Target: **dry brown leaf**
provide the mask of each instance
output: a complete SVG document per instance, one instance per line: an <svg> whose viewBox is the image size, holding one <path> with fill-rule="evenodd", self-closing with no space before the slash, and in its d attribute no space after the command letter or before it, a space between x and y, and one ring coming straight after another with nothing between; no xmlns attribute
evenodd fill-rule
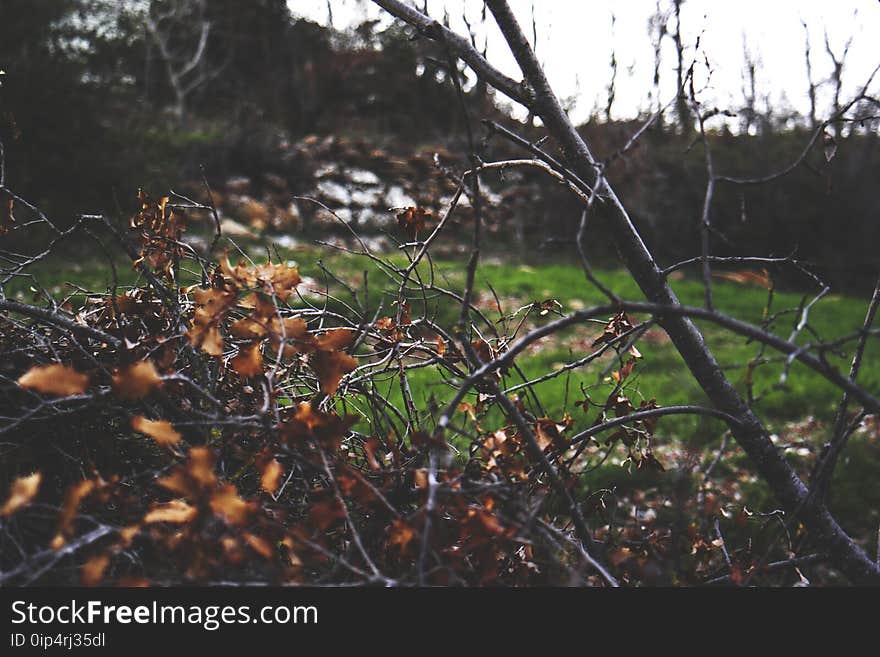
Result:
<svg viewBox="0 0 880 657"><path fill-rule="evenodd" d="M226 483L211 496L210 505L214 512L224 516L230 524L237 525L242 525L246 522L251 511L251 506L239 497L236 488L233 484Z"/></svg>
<svg viewBox="0 0 880 657"><path fill-rule="evenodd" d="M165 522L177 524L183 524L192 521L196 516L198 512L197 508L180 499L161 504L157 504L144 516L143 523L148 524L161 522Z"/></svg>
<svg viewBox="0 0 880 657"><path fill-rule="evenodd" d="M0 201L0 234L4 234L10 231L15 221L13 213L14 201L13 197L10 195L8 199Z"/></svg>
<svg viewBox="0 0 880 657"><path fill-rule="evenodd" d="M136 400L144 398L155 388L162 384L162 380L152 361L139 361L117 371L113 376L113 390L117 397L126 400Z"/></svg>
<svg viewBox="0 0 880 657"><path fill-rule="evenodd" d="M110 562L110 557L106 554L100 554L92 557L85 562L81 568L81 581L84 586L94 586L100 583L103 577L105 571Z"/></svg>
<svg viewBox="0 0 880 657"><path fill-rule="evenodd" d="M419 232L424 230L426 225L425 221L430 213L423 207L408 207L397 214L398 225L407 232L410 236L414 236Z"/></svg>
<svg viewBox="0 0 880 657"><path fill-rule="evenodd" d="M347 416L343 418L332 412L326 413L313 408L309 402L302 402L297 409L295 415L284 420L279 427L279 431L283 440L289 444L314 441L320 443L325 449L334 450L340 445L348 430L357 418L353 415Z"/></svg>
<svg viewBox="0 0 880 657"><path fill-rule="evenodd" d="M329 396L335 394L342 377L357 368L357 361L349 355L338 351L319 351L312 355L309 363L319 380L322 392Z"/></svg>
<svg viewBox="0 0 880 657"><path fill-rule="evenodd" d="M483 340L476 340L471 342L471 346L479 360L483 363L487 363L492 361L494 357L492 348L488 343Z"/></svg>
<svg viewBox="0 0 880 657"><path fill-rule="evenodd" d="M631 356L620 369L612 372L611 375L614 380L619 382L626 379L631 373L636 363L636 358Z"/></svg>
<svg viewBox="0 0 880 657"><path fill-rule="evenodd" d="M236 298L234 294L228 291L214 288L193 288L191 292L196 306L191 327L187 330L187 335L192 345L200 348L206 353L212 356L221 356L223 351L223 338L219 325L225 315L234 303Z"/></svg>
<svg viewBox="0 0 880 657"><path fill-rule="evenodd" d="M229 325L229 332L235 337L240 339L255 340L263 337L267 334L268 329L264 322L256 320L251 317L248 317L236 320Z"/></svg>
<svg viewBox="0 0 880 657"><path fill-rule="evenodd" d="M130 547L136 536L141 532L141 525L129 525L118 530L122 547Z"/></svg>
<svg viewBox="0 0 880 657"><path fill-rule="evenodd" d="M49 545L55 550L60 549L66 542L66 535L70 532L78 509L83 499L89 495L96 487L96 481L89 479L78 482L68 489L63 507L59 516L59 529L57 534Z"/></svg>
<svg viewBox="0 0 880 657"><path fill-rule="evenodd" d="M768 289L772 288L773 284L768 272L765 268L761 273L748 270L729 272L724 271L712 272L713 276L735 282L739 284L755 284Z"/></svg>
<svg viewBox="0 0 880 657"><path fill-rule="evenodd" d="M356 331L346 328L341 328L328 331L316 339L317 349L327 351L339 351L349 348L354 342L357 335Z"/></svg>
<svg viewBox="0 0 880 657"><path fill-rule="evenodd" d="M182 435L174 429L170 422L163 420L150 420L140 415L131 418L131 425L134 430L144 434L152 438L161 446L171 446L176 444L182 439Z"/></svg>
<svg viewBox="0 0 880 657"><path fill-rule="evenodd" d="M394 519L391 526L387 543L389 547L394 547L402 553L406 551L408 546L415 536L415 530L407 523L400 519Z"/></svg>
<svg viewBox="0 0 880 657"><path fill-rule="evenodd" d="M301 281L297 268L281 264L275 264L267 263L250 267L241 261L233 268L225 257L220 261L220 267L224 275L239 289L259 288L268 294L273 295L282 301L286 301L295 291L297 286Z"/></svg>
<svg viewBox="0 0 880 657"><path fill-rule="evenodd" d="M19 510L31 502L38 492L42 477L41 472L36 472L28 476L17 478L12 484L10 488L10 494L8 499L0 510L0 516L7 517Z"/></svg>
<svg viewBox="0 0 880 657"><path fill-rule="evenodd" d="M187 472L197 483L206 488L212 488L216 483L216 476L214 473L214 456L212 451L206 447L195 447L190 450L189 459L187 466Z"/></svg>
<svg viewBox="0 0 880 657"><path fill-rule="evenodd" d="M84 393L89 386L89 377L69 366L58 364L36 366L31 368L18 379L18 385L41 393L61 396L67 396Z"/></svg>
<svg viewBox="0 0 880 657"><path fill-rule="evenodd" d="M283 341L284 344L284 356L291 357L299 353L309 353L314 350L314 337L308 333L306 321L300 317L286 317L281 320L275 315L269 323L271 331L270 340L277 350Z"/></svg>
<svg viewBox="0 0 880 657"><path fill-rule="evenodd" d="M251 533L244 533L243 537L246 543L256 552L265 559L270 561L274 556L274 552L270 543L264 539Z"/></svg>
<svg viewBox="0 0 880 657"><path fill-rule="evenodd" d="M273 495L278 489L283 472L283 468L280 462L275 459L270 459L263 468L261 474L261 484L264 490Z"/></svg>
<svg viewBox="0 0 880 657"><path fill-rule="evenodd" d="M254 342L249 344L241 346L236 356L230 360L230 364L235 371L242 377L246 378L256 376L263 372L263 361L260 349L260 342Z"/></svg>

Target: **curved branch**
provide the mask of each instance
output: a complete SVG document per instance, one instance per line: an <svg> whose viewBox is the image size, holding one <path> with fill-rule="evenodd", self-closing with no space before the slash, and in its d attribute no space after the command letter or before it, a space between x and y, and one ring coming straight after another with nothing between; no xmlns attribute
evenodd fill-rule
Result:
<svg viewBox="0 0 880 657"><path fill-rule="evenodd" d="M623 416L615 418L588 428L572 437L570 443L575 444L582 442L595 435L609 429L625 424L642 420L670 415L702 415L714 417L724 420L730 424L734 424L738 422L736 418L726 413L710 408L693 405L681 405L642 410Z"/></svg>
<svg viewBox="0 0 880 657"><path fill-rule="evenodd" d="M442 25L438 22L399 0L372 0L379 6L417 29L427 37L440 41L445 41L451 50L470 66L478 76L515 101L527 106L530 101L528 91L525 85L510 78L491 65L468 40Z"/></svg>

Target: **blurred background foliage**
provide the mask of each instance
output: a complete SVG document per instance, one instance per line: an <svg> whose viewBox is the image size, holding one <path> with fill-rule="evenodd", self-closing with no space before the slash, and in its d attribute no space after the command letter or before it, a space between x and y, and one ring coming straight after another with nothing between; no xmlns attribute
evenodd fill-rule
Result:
<svg viewBox="0 0 880 657"><path fill-rule="evenodd" d="M371 21L344 32L292 16L285 0L0 0L0 137L5 145L9 187L41 206L62 224L78 212L106 212L125 217L131 210L138 186L161 191L201 177L202 165L213 185L239 175L258 182L267 172L283 176L295 192L308 167L289 148L309 135L343 137L380 144L398 154L429 146L465 154L465 133L444 51L397 24L383 29ZM851 289L872 282L880 233L878 122L869 116L864 122L845 125L839 132L837 157L827 162L818 146L795 172L770 186L718 187L713 208L713 252L719 255L790 255L811 262L833 283ZM638 147L613 163L609 174L651 247L665 261L698 253L698 227L706 176L702 148L671 113L649 131ZM774 171L797 159L811 135L810 122L768 112L751 120L754 134L718 129L710 134L718 173L752 176ZM493 234L494 246L515 242L528 253L550 246L559 254L572 247L569 237L580 216L577 201L536 173L523 176L541 186L540 207L516 226ZM500 100L471 76L464 81L471 116L498 120L537 140L542 130L510 118ZM601 157L619 150L641 121L615 122L598 115L581 127ZM595 258L613 258L604 240L595 240ZM487 158L514 153L495 141Z"/></svg>

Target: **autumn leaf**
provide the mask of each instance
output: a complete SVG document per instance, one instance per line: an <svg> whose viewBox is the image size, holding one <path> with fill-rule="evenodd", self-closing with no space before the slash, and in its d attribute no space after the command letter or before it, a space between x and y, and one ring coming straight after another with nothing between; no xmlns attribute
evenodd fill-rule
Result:
<svg viewBox="0 0 880 657"><path fill-rule="evenodd" d="M611 375L615 381L619 382L625 380L632 372L636 363L636 358L631 356L620 369L611 373Z"/></svg>
<svg viewBox="0 0 880 657"><path fill-rule="evenodd" d="M7 517L11 515L31 502L38 492L42 478L41 472L36 472L28 476L18 478L11 484L9 497L0 510L0 516Z"/></svg>
<svg viewBox="0 0 880 657"><path fill-rule="evenodd" d="M292 357L299 353L308 353L314 349L314 337L308 333L306 321L300 317L286 317L281 320L276 316L270 322L270 341L277 351L283 343L283 356Z"/></svg>
<svg viewBox="0 0 880 657"><path fill-rule="evenodd" d="M268 333L268 329L264 322L250 316L230 322L229 329L230 334L237 338L251 340L262 338Z"/></svg>
<svg viewBox="0 0 880 657"><path fill-rule="evenodd" d="M96 481L91 479L86 479L75 484L70 487L65 497L65 501L59 516L59 527L58 532L49 545L55 550L59 549L65 544L66 540L65 536L70 532L80 504L96 487Z"/></svg>
<svg viewBox="0 0 880 657"><path fill-rule="evenodd" d="M494 357L492 348L488 343L483 340L476 340L471 342L471 346L480 362L484 363L488 363L492 361Z"/></svg>
<svg viewBox="0 0 880 657"><path fill-rule="evenodd" d="M651 450L646 450L639 459L637 463L637 470L648 469L652 469L658 472L665 472L665 468L659 460L655 456Z"/></svg>
<svg viewBox="0 0 880 657"><path fill-rule="evenodd" d="M322 392L331 397L335 393L343 376L355 370L357 366L357 361L349 355L338 351L319 351L312 355L309 363L319 380Z"/></svg>
<svg viewBox="0 0 880 657"><path fill-rule="evenodd" d="M264 490L273 495L278 489L283 472L283 466L275 459L271 459L263 466L261 474L261 485Z"/></svg>
<svg viewBox="0 0 880 657"><path fill-rule="evenodd" d="M563 423L558 423L549 418L544 417L537 420L535 427L535 435L539 446L543 452L551 445L563 451L567 446L566 440L561 433L568 427Z"/></svg>
<svg viewBox="0 0 880 657"><path fill-rule="evenodd" d="M400 329L395 319L387 316L385 316L378 319L375 323L375 328L383 334L383 338L388 341L394 343L398 343L404 339L404 333Z"/></svg>
<svg viewBox="0 0 880 657"><path fill-rule="evenodd" d="M407 207L396 215L399 226L407 232L412 238L419 232L425 230L425 220L429 213L424 207Z"/></svg>
<svg viewBox="0 0 880 657"><path fill-rule="evenodd" d="M263 361L260 349L260 342L254 342L240 347L236 356L230 360L230 364L235 371L242 377L246 378L256 376L263 372Z"/></svg>
<svg viewBox="0 0 880 657"><path fill-rule="evenodd" d="M755 284L769 290L774 286L767 270L763 269L760 273L748 270L729 272L724 271L712 272L713 276L735 282L739 284Z"/></svg>
<svg viewBox="0 0 880 657"><path fill-rule="evenodd" d="M110 557L106 554L99 554L88 559L81 567L81 581L84 586L94 586L100 583L103 577L104 573L110 562Z"/></svg>
<svg viewBox="0 0 880 657"><path fill-rule="evenodd" d="M144 398L155 388L161 385L162 381L152 361L140 361L117 371L112 377L113 385L113 390L117 397L124 400L136 400Z"/></svg>
<svg viewBox="0 0 880 657"><path fill-rule="evenodd" d="M621 547L610 551L608 558L609 562L616 567L620 567L624 563L634 558L635 554L628 547Z"/></svg>
<svg viewBox="0 0 880 657"><path fill-rule="evenodd" d="M660 416L645 418L641 423L649 434L653 434ZM640 411L657 409L658 406L656 398L652 398L649 400L642 400L639 409Z"/></svg>
<svg viewBox="0 0 880 657"><path fill-rule="evenodd" d="M191 327L186 332L191 344L212 356L222 356L224 343L219 324L235 301L235 295L228 291L214 288L203 289L195 287L192 291L196 306Z"/></svg>
<svg viewBox="0 0 880 657"><path fill-rule="evenodd" d="M13 213L14 200L11 194L8 199L0 200L0 234L4 234L10 231L15 221ZM0 194L0 199L2 199L3 194Z"/></svg>
<svg viewBox="0 0 880 657"><path fill-rule="evenodd" d="M67 396L85 393L89 384L89 377L69 366L58 364L36 366L31 368L18 379L18 384L25 388L34 390L41 393L59 396Z"/></svg>
<svg viewBox="0 0 880 657"><path fill-rule="evenodd" d="M158 479L157 484L162 487L175 493L183 495L194 495L198 493L198 488L183 469L178 469L165 476Z"/></svg>
<svg viewBox="0 0 880 657"><path fill-rule="evenodd" d="M126 547L130 547L135 537L141 532L141 527L140 523L135 525L129 525L118 530L121 546Z"/></svg>
<svg viewBox="0 0 880 657"><path fill-rule="evenodd" d="M242 536L249 547L266 560L271 560L274 556L274 552L270 543L261 537L248 532Z"/></svg>
<svg viewBox="0 0 880 657"><path fill-rule="evenodd" d="M616 395L612 394L606 402L605 408L614 410L617 417L622 417L633 412L634 408L629 398L621 394Z"/></svg>
<svg viewBox="0 0 880 657"><path fill-rule="evenodd" d="M301 280L296 267L279 264L268 263L248 267L243 260L233 268L226 257L220 261L220 268L224 275L239 289L249 289L256 288L276 297L282 301L286 301L295 291Z"/></svg>
<svg viewBox="0 0 880 657"><path fill-rule="evenodd" d="M151 581L147 578L128 576L124 576L116 580L116 586L124 588L149 588L151 585Z"/></svg>
<svg viewBox="0 0 880 657"><path fill-rule="evenodd" d="M172 446L178 443L182 439L182 435L174 429L170 422L163 420L150 420L141 415L131 418L131 425L133 429L152 438L161 446Z"/></svg>
<svg viewBox="0 0 880 657"><path fill-rule="evenodd" d="M214 512L224 516L230 524L237 525L241 525L245 524L252 509L250 505L239 497L236 488L232 483L225 484L213 494L210 500L210 506Z"/></svg>
<svg viewBox="0 0 880 657"><path fill-rule="evenodd" d="M534 302L533 307L539 311L539 316L543 317L550 313L561 315L562 304L556 299L547 299L540 302Z"/></svg>
<svg viewBox="0 0 880 657"><path fill-rule="evenodd" d="M415 536L415 530L407 523L400 519L394 519L389 530L389 536L387 542L388 547L397 549L401 553L405 552Z"/></svg>
<svg viewBox="0 0 880 657"><path fill-rule="evenodd" d="M495 514L482 509L471 509L468 514L470 518L477 521L482 528L487 534L497 536L503 535L506 531Z"/></svg>
<svg viewBox="0 0 880 657"><path fill-rule="evenodd" d="M294 445L309 441L316 441L324 447L332 450L338 447L351 425L357 420L357 416L352 415L343 417L331 412L324 412L314 408L309 402L301 402L293 416L284 420L279 427L279 431L283 440L289 444Z"/></svg>
<svg viewBox="0 0 880 657"><path fill-rule="evenodd" d="M633 328L633 324L627 315L621 311L613 317L609 319L604 329L602 334L597 337L592 344L592 348L604 343L610 343Z"/></svg>
<svg viewBox="0 0 880 657"><path fill-rule="evenodd" d="M330 351L338 351L346 349L354 343L357 334L354 330L346 328L341 328L328 331L316 339L316 345L319 350Z"/></svg>
<svg viewBox="0 0 880 657"><path fill-rule="evenodd" d="M144 516L143 522L146 524L165 522L176 524L183 524L192 521L196 516L198 512L197 508L190 505L185 501L181 499L177 499L164 503L154 505L152 509Z"/></svg>
<svg viewBox="0 0 880 657"><path fill-rule="evenodd" d="M112 301L108 300L108 304L112 310L114 304L120 314L131 315L136 314L142 302L130 293L123 293L112 298Z"/></svg>
<svg viewBox="0 0 880 657"><path fill-rule="evenodd" d="M170 278L175 260L182 254L182 247L178 244L186 227L186 213L181 208L169 207L169 197L163 197L155 201L141 189L138 189L138 200L141 206L137 214L130 219L130 227L138 231L141 245L140 258L134 262L135 266L145 263L150 265L154 271L159 272Z"/></svg>
<svg viewBox="0 0 880 657"><path fill-rule="evenodd" d="M190 450L187 466L187 471L194 481L206 488L213 487L216 483L216 476L214 473L214 465L215 461L213 452L208 447L195 447Z"/></svg>

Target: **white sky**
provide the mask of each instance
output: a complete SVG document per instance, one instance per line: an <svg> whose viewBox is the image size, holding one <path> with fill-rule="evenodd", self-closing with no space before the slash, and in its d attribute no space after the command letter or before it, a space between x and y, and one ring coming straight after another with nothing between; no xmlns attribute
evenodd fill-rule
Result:
<svg viewBox="0 0 880 657"><path fill-rule="evenodd" d="M833 67L825 48L824 33L839 58L847 39L853 37L844 72L844 89L851 92L860 87L880 60L880 1L868 0L685 0L682 9L683 36L692 58L697 37L702 33L700 60L706 54L713 70L710 82L700 100L735 110L743 105L744 42L760 63L757 83L759 97L768 96L774 109L794 108L805 114L808 110L803 21L808 25L812 48L813 77L816 82L827 79ZM576 100L571 113L576 121L586 120L596 106L604 108L610 73L609 62L612 50L616 50L618 68L615 118L629 118L648 108L648 95L652 88L654 56L647 29L648 20L655 10L655 0L534 0L538 36L537 52L558 95ZM463 11L477 31L479 44L488 36L488 57L494 65L518 80L521 76L490 14L484 31L479 29L482 0L427 0L433 17L443 20L444 9L449 12L451 27L464 34ZM340 28L388 15L368 0L330 0L335 27ZM660 94L665 102L675 94L675 55L671 39L665 41ZM328 0L288 0L292 13L327 24ZM531 35L531 0L509 0L526 33ZM830 94L820 96L820 118L827 112ZM672 4L669 0L659 0L663 9ZM611 29L612 11L616 16L615 29ZM878 79L872 87L876 92L880 87Z"/></svg>

